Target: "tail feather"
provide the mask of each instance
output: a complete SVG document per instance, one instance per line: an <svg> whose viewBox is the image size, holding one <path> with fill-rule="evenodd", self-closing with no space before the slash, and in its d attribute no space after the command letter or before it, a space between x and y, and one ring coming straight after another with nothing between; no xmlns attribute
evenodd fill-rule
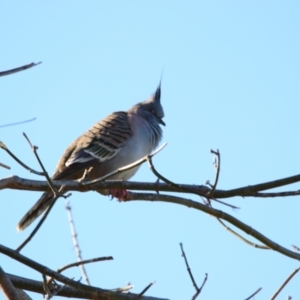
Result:
<svg viewBox="0 0 300 300"><path fill-rule="evenodd" d="M53 195L54 194L50 193L45 192L41 197L34 205L24 216L20 221L17 226L17 230L18 232L22 231L26 228L34 221L51 205L53 200L54 200Z"/></svg>

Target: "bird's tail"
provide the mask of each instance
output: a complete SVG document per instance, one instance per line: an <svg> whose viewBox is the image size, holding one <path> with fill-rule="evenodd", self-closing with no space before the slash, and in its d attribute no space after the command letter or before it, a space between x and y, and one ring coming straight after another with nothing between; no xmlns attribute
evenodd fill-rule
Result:
<svg viewBox="0 0 300 300"><path fill-rule="evenodd" d="M20 221L17 226L17 230L18 232L22 231L26 228L37 218L51 205L54 200L53 194L48 192L45 192L41 197L34 205L24 216Z"/></svg>

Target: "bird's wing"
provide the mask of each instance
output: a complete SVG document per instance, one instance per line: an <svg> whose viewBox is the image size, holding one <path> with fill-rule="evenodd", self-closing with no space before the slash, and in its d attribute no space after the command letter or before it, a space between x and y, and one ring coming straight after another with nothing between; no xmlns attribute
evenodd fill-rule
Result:
<svg viewBox="0 0 300 300"><path fill-rule="evenodd" d="M55 172L53 178L58 179L84 170L88 166L90 166L98 162L104 162L114 157L124 146L132 136L132 132L128 117L126 112L117 112L108 116L104 119L97 123L70 145L66 150L58 164Z"/></svg>

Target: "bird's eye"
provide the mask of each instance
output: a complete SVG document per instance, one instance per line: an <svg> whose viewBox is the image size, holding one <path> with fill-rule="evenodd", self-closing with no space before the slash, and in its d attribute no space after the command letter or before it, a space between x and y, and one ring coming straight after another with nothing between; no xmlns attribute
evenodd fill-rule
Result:
<svg viewBox="0 0 300 300"><path fill-rule="evenodd" d="M155 117L156 113L155 110L151 110L151 112Z"/></svg>

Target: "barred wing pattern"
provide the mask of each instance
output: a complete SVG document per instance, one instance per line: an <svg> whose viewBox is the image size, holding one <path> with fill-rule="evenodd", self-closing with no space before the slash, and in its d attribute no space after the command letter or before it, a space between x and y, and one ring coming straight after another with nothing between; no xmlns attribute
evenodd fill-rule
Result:
<svg viewBox="0 0 300 300"><path fill-rule="evenodd" d="M78 138L68 147L58 163L56 170L52 178L57 180L65 178L84 171L85 169L98 163L103 162L112 158L120 151L132 136L132 131L128 119L127 112L115 112L105 118L94 125L87 131L83 135Z"/></svg>
<svg viewBox="0 0 300 300"><path fill-rule="evenodd" d="M119 152L126 143L128 139L132 136L132 133L126 112L117 112L110 115L103 120L97 123L82 136L77 143L77 146L70 157L65 163L67 167L75 163L81 163L86 162L95 158L100 162L102 162L112 158Z"/></svg>

